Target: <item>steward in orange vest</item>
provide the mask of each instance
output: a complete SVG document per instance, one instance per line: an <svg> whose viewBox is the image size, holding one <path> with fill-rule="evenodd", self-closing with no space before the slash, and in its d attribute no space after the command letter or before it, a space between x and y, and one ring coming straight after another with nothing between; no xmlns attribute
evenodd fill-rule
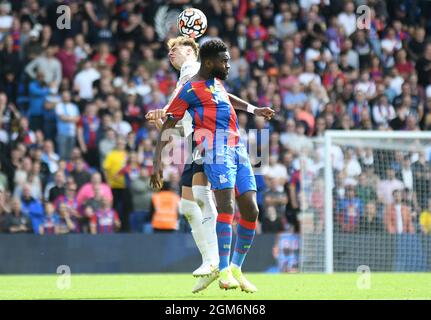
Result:
<svg viewBox="0 0 431 320"><path fill-rule="evenodd" d="M153 194L152 199L153 212L152 219L152 226L155 231L173 231L177 230L178 222L178 218L179 204L180 198L174 191L170 190L169 183L165 182L162 191Z"/></svg>

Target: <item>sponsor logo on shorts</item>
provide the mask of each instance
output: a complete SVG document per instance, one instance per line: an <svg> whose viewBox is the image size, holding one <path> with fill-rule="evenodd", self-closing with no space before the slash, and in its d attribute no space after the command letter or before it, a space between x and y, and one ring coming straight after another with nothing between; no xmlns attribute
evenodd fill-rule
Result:
<svg viewBox="0 0 431 320"><path fill-rule="evenodd" d="M205 224L206 222L211 220L213 218L209 217L207 217L202 220L202 224Z"/></svg>
<svg viewBox="0 0 431 320"><path fill-rule="evenodd" d="M228 181L228 180L225 176L224 174L219 176L220 182L222 184L229 182Z"/></svg>

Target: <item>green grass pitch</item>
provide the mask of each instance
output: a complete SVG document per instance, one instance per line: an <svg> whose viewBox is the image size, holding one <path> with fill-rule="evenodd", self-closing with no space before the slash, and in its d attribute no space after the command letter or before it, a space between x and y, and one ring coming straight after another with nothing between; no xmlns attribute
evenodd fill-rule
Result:
<svg viewBox="0 0 431 320"><path fill-rule="evenodd" d="M261 300L274 299L431 299L431 273L371 273L370 289L358 289L357 284L359 275L352 273L339 273L331 275L319 274L276 274L248 273L248 278L257 285L259 291L254 294L243 293L239 290L226 291L219 289L216 282L203 292L196 294L190 292L196 280L189 274L165 274L71 275L71 288L64 290L57 289L58 275L0 275L0 299L148 299L183 299L187 300L198 299L257 299Z"/></svg>

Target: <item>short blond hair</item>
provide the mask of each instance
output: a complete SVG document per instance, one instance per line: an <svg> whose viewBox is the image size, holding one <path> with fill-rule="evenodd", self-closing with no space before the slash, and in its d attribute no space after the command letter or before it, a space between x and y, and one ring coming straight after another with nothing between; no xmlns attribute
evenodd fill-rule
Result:
<svg viewBox="0 0 431 320"><path fill-rule="evenodd" d="M190 46L193 50L197 58L199 55L199 47L197 43L191 38L184 36L179 36L175 38L173 38L168 40L167 44L169 51L172 47L177 46Z"/></svg>

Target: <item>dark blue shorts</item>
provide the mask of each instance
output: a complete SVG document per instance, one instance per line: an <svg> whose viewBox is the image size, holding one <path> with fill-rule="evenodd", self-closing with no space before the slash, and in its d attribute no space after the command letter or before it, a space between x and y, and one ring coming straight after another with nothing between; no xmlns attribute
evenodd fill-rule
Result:
<svg viewBox="0 0 431 320"><path fill-rule="evenodd" d="M192 180L195 173L204 172L203 162L201 156L199 156L195 149L196 145L194 140L193 139L193 133L187 137L192 146L192 155L190 155L187 162L185 166L181 177L180 184L182 186L188 187L192 187Z"/></svg>
<svg viewBox="0 0 431 320"><path fill-rule="evenodd" d="M194 162L193 163L189 163L185 165L184 170L181 177L181 181L180 182L181 186L190 187L192 187L192 182L193 176L195 173L204 172L204 169L202 164L198 164Z"/></svg>

